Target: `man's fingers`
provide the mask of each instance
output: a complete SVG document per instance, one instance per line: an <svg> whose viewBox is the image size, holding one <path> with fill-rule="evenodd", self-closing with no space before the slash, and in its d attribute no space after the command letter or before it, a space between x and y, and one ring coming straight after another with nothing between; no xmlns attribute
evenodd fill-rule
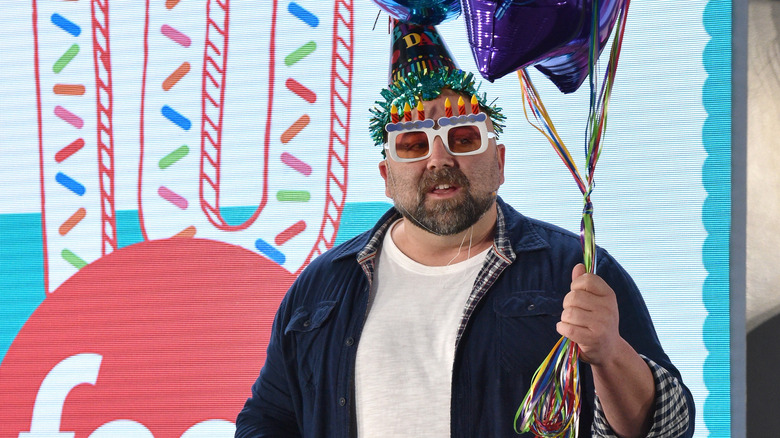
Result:
<svg viewBox="0 0 780 438"><path fill-rule="evenodd" d="M561 317L561 321L568 324L589 329L593 322L593 312L591 311L580 308L565 308L562 313Z"/></svg>
<svg viewBox="0 0 780 438"><path fill-rule="evenodd" d="M561 321L557 323L556 328L559 334L582 346L588 346L593 342L594 336L592 332L588 328L571 324Z"/></svg>
<svg viewBox="0 0 780 438"><path fill-rule="evenodd" d="M607 296L614 293L607 283L600 277L594 274L583 274L573 280L570 286L572 291L576 291L578 290L585 291L597 296Z"/></svg>
<svg viewBox="0 0 780 438"><path fill-rule="evenodd" d="M571 290L564 298L563 303L563 309L574 308L579 308L588 311L598 311L605 308L609 308L609 302L602 297L609 294L607 292L602 295L594 291L582 289Z"/></svg>

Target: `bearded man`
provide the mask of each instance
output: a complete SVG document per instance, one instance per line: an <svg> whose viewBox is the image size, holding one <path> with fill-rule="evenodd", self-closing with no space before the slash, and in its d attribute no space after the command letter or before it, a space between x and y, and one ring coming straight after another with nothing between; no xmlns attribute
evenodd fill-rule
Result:
<svg viewBox="0 0 780 438"><path fill-rule="evenodd" d="M496 195L504 180L505 146L497 142L503 116L475 88L472 75L447 65L420 73L410 72L381 92L384 98L372 112L373 140L382 145L385 159L378 163L386 194L395 204L372 229L321 255L308 266L290 289L276 315L265 364L237 421L236 437L503 437L516 435L512 419L528 388L535 370L562 334L578 344L581 352L582 409L579 426L581 436L660 437L693 436L694 408L691 394L660 345L642 297L630 277L606 251L598 248L598 275L585 273L578 236L552 225L523 216Z"/></svg>

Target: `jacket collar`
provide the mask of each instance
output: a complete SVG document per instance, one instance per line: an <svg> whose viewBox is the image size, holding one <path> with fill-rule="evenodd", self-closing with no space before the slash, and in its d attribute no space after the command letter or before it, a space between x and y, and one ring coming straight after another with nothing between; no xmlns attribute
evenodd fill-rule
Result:
<svg viewBox="0 0 780 438"><path fill-rule="evenodd" d="M499 220L503 220L505 231L505 238L509 239L511 248L516 252L526 252L549 248L550 244L537 232L537 227L532 220L523 215L507 204L500 197L496 199L499 207ZM496 235L496 240L500 237Z"/></svg>

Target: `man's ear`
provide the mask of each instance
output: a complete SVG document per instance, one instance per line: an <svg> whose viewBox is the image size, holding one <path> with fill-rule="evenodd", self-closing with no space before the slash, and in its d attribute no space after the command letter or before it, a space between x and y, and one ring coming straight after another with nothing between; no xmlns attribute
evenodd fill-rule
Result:
<svg viewBox="0 0 780 438"><path fill-rule="evenodd" d="M378 165L380 174L384 180L385 186L385 193L388 198L392 199L392 194L390 189L390 185L388 181L389 170L388 168L387 159L380 161Z"/></svg>
<svg viewBox="0 0 780 438"><path fill-rule="evenodd" d="M505 160L505 145L501 144L496 144L496 151L499 169L498 168L500 177L499 182L499 186L503 184L505 180L504 176ZM498 189L496 187L496 192Z"/></svg>

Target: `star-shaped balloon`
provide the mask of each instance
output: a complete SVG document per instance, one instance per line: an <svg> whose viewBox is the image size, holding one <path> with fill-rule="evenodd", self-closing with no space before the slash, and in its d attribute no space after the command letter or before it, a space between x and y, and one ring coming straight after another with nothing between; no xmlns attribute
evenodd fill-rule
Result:
<svg viewBox="0 0 780 438"><path fill-rule="evenodd" d="M606 43L619 12L626 0L461 0L461 6L466 24L469 41L478 68L483 77L492 81L520 69L534 65L547 76L563 93L570 93L578 89L588 75L588 53L590 45L592 15L596 7L599 13L598 32L598 49L600 53Z"/></svg>

